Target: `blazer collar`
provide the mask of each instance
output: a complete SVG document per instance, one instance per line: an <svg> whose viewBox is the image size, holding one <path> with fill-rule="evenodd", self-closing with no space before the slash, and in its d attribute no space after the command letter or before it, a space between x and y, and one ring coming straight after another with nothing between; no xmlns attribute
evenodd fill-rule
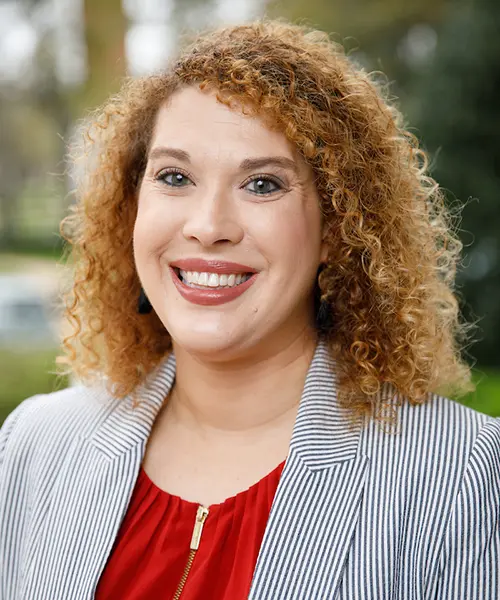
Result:
<svg viewBox="0 0 500 600"><path fill-rule="evenodd" d="M337 397L335 371L335 363L330 357L326 342L319 338L314 355L308 370L291 439L290 450L296 452L310 469L320 469L337 462L347 460L355 456L359 444L360 427L350 427L345 411L339 406ZM155 420L175 380L176 363L175 355L172 351L140 388L137 397L140 401L135 407L130 396L120 401L117 407L109 413L108 417L95 431L91 440L94 446L110 458L116 457L138 445L146 443Z"/></svg>
<svg viewBox="0 0 500 600"><path fill-rule="evenodd" d="M327 467L335 463L351 459L357 454L360 436L360 423L351 428L346 411L339 404L337 394L335 362L331 359L326 342L320 338L312 361L308 370L290 445L290 452L295 451L310 469L319 469Z"/></svg>
<svg viewBox="0 0 500 600"><path fill-rule="evenodd" d="M359 453L362 419L352 425L338 403L335 380L335 364L331 359L325 342L320 340L308 371L290 446L289 454L278 485L260 549L248 600L311 600L336 597L347 561L354 533L359 517L367 474L368 458Z"/></svg>

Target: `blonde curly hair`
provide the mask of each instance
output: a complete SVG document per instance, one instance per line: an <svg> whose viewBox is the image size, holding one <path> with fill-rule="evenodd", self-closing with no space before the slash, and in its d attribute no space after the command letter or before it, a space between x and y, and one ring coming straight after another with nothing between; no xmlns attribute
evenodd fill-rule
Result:
<svg viewBox="0 0 500 600"><path fill-rule="evenodd" d="M317 291L330 316L330 327L321 332L338 367L340 398L352 415L370 415L379 420L387 419L388 398L423 403L433 391L453 396L471 390L470 370L460 356L470 326L461 322L454 287L455 272L461 249L440 189L427 172L427 160L415 137L405 129L399 111L389 102L375 79L345 56L344 49L321 32L280 21L262 20L251 24L222 28L197 37L164 72L143 78L127 80L119 94L94 113L86 132L84 150L79 154L86 167L77 187L77 202L62 224L62 234L71 245L72 282L65 296L65 314L73 330L63 341L64 355L58 359L84 381L104 376L120 398L132 392L172 349L170 336L154 311L148 315L136 314L140 283L134 264L132 236L137 207L137 197L158 109L174 91L189 84L216 90L218 100L231 107L244 106L247 114L257 115L276 126L297 148L313 170L327 225L328 262L318 278Z"/></svg>

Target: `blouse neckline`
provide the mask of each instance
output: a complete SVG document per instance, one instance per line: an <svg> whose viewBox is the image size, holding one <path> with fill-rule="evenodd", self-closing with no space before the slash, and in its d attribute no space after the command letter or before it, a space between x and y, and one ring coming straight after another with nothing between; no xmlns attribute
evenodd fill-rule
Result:
<svg viewBox="0 0 500 600"><path fill-rule="evenodd" d="M266 475L248 488L243 490L219 503L209 505L208 507L212 513L215 510L221 509L240 501L246 496L256 492L259 487L268 480L274 480L276 476L279 478L286 462L286 458ZM179 496L172 494L156 485L148 475L143 466L141 465L140 470L140 474L146 484L158 494L166 499L174 500L178 505L193 509L198 507L202 503L186 500Z"/></svg>

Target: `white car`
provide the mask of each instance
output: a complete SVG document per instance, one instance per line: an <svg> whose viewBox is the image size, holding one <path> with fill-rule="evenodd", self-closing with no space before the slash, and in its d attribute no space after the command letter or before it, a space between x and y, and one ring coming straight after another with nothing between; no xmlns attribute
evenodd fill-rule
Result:
<svg viewBox="0 0 500 600"><path fill-rule="evenodd" d="M54 308L54 295L38 278L24 274L0 274L0 345L5 348L24 347L51 347L58 343L57 328L57 312Z"/></svg>

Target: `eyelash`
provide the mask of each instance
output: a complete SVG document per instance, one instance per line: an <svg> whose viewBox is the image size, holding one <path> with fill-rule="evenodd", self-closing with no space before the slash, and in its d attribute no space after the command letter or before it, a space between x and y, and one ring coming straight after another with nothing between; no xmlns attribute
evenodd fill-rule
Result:
<svg viewBox="0 0 500 600"><path fill-rule="evenodd" d="M253 175L243 183L242 188L254 181L259 180L269 181L278 186L278 189L264 194L259 194L255 192L251 192L258 196L265 197L269 196L286 188L284 184L279 178L266 174L259 174ZM171 187L178 187L176 186L172 186L165 181L165 177L170 174L180 174L192 181L191 175L185 171L179 168L168 168L161 171L155 178L156 181L160 181ZM181 188L186 186L177 186Z"/></svg>
<svg viewBox="0 0 500 600"><path fill-rule="evenodd" d="M161 181L167 185L170 185L165 181L165 177L170 174L180 174L187 178L191 180L192 179L190 175L190 174L183 170L178 168L166 168L159 172L155 177L156 182L157 181Z"/></svg>
<svg viewBox="0 0 500 600"><path fill-rule="evenodd" d="M254 181L262 180L265 181L269 181L274 184L278 187L278 189L268 193L263 194L259 194L255 192L251 192L258 196L265 197L271 196L273 194L282 191L286 188L283 182L279 178L269 175L261 173L263 174L257 174L250 177L244 182L242 187L244 187L250 183Z"/></svg>

